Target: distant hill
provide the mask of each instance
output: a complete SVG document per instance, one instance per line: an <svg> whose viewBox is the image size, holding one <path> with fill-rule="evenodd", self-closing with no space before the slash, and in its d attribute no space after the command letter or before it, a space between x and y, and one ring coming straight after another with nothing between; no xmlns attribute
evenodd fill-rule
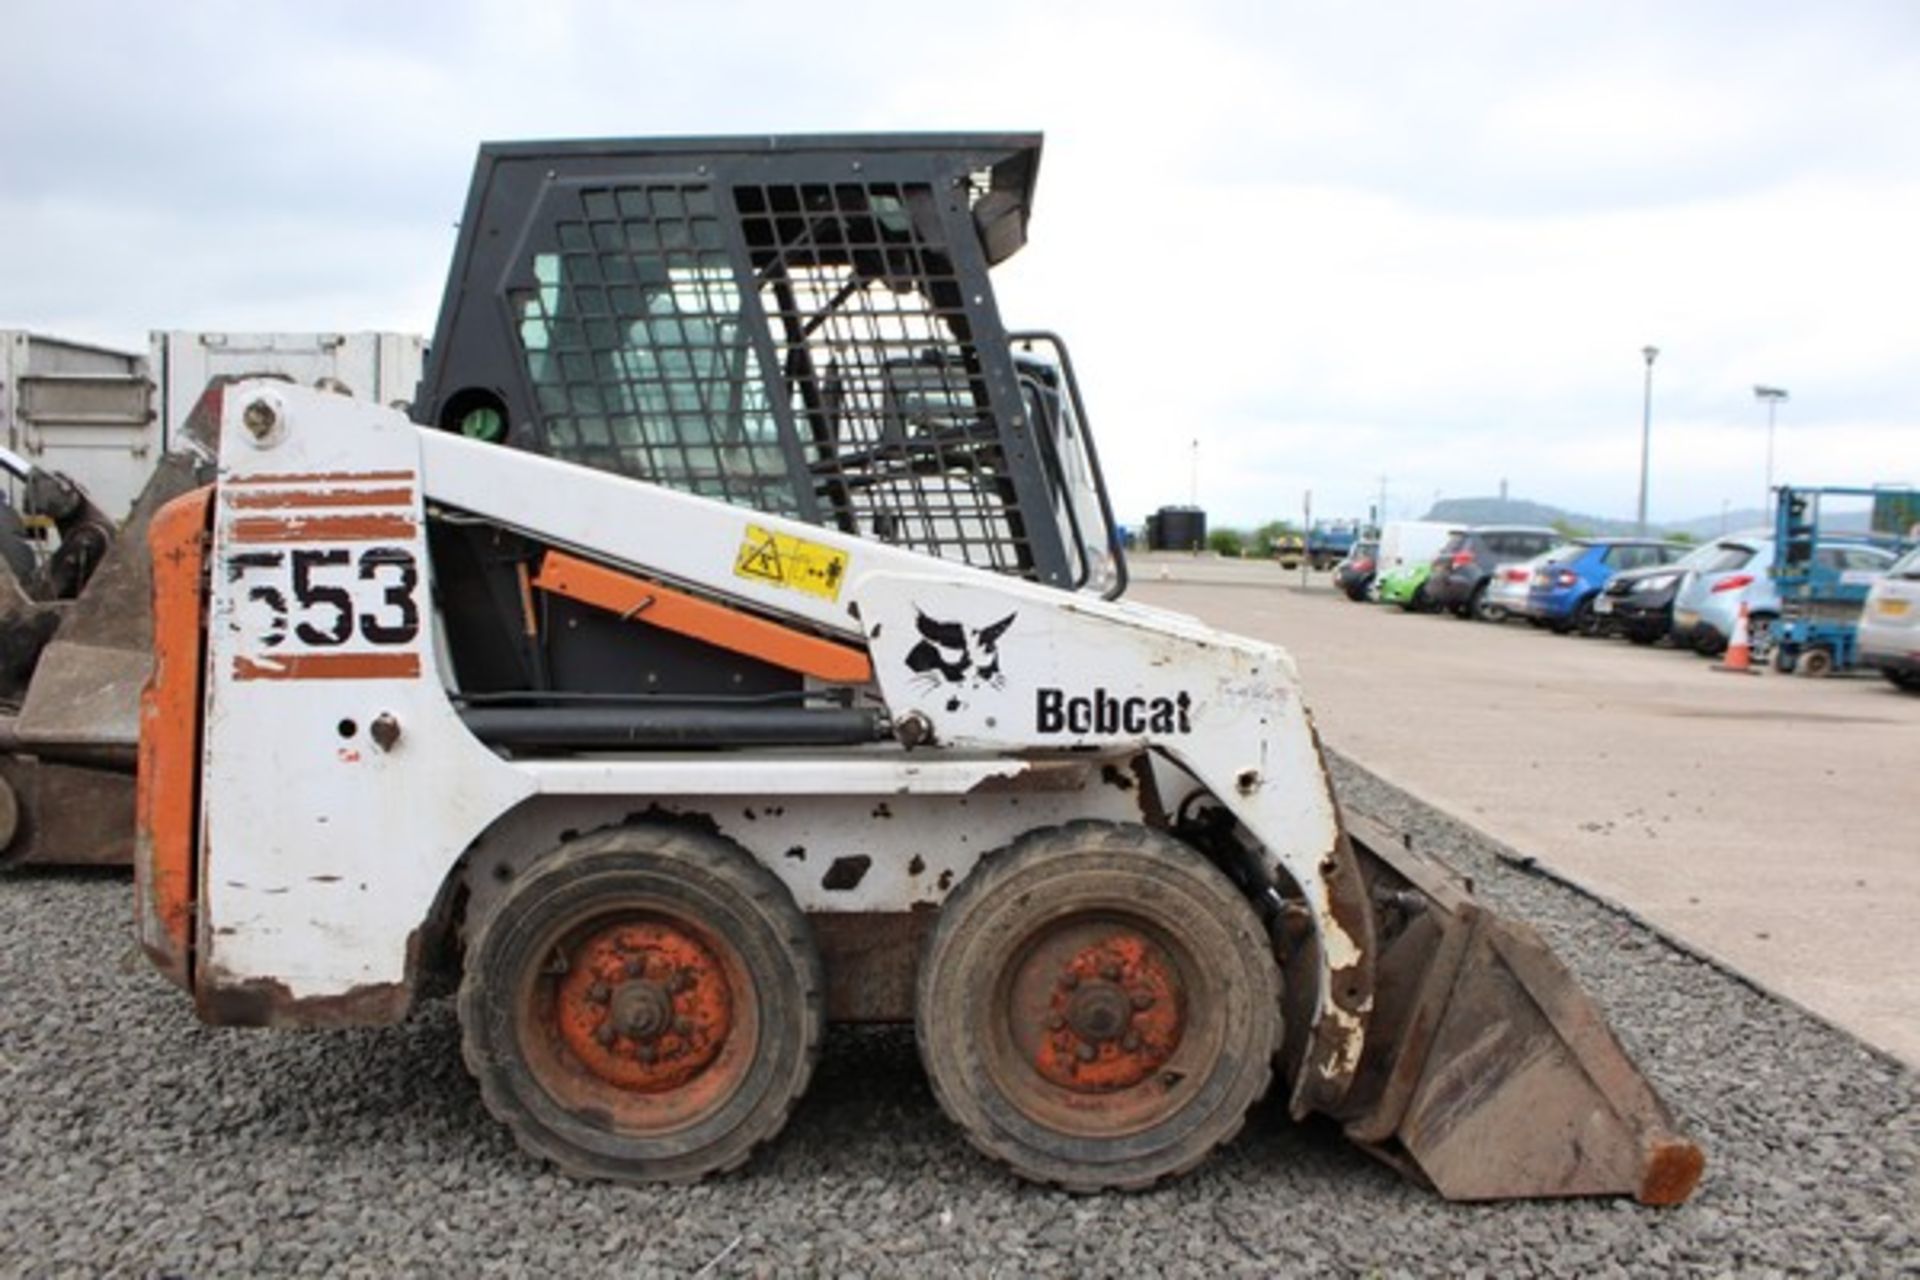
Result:
<svg viewBox="0 0 1920 1280"><path fill-rule="evenodd" d="M1433 505L1424 520L1467 525L1504 524L1552 526L1557 523L1594 536L1631 536L1637 531L1634 521L1593 516L1534 501L1493 497L1446 498ZM1649 531L1659 536L1683 534L1700 541L1719 536L1722 532L1764 527L1770 523L1770 515L1757 509L1745 508L1725 513L1653 525Z"/></svg>

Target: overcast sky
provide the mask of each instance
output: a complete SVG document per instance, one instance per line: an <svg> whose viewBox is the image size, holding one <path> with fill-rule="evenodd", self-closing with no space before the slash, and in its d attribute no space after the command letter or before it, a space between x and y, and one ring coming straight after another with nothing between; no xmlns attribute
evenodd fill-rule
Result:
<svg viewBox="0 0 1920 1280"><path fill-rule="evenodd" d="M1632 516L1638 481L1644 345L1655 344L1651 515L1674 520L1760 502L1766 421L1752 385L1783 385L1776 478L1810 484L1920 480L1920 3L1883 3L1390 3L825 5L701 3L104 3L8 0L0 111L0 324L138 347L149 328L431 331L476 143L490 138L909 129L1035 129L1047 134L1029 247L1000 270L1001 310L1014 326L1058 328L1071 341L1118 507L1129 518L1187 497L1196 452L1199 501L1223 524L1295 514L1310 487L1317 514L1363 514L1386 476L1391 515L1498 489L1600 515Z"/></svg>

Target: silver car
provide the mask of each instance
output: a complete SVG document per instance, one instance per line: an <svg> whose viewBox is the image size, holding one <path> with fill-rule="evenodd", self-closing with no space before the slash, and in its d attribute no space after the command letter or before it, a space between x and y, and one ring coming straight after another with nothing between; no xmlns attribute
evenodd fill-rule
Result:
<svg viewBox="0 0 1920 1280"><path fill-rule="evenodd" d="M1920 548L1914 548L1899 559L1873 585L1866 599L1857 634L1858 658L1861 665L1881 671L1893 683L1910 692L1920 692Z"/></svg>
<svg viewBox="0 0 1920 1280"><path fill-rule="evenodd" d="M1557 546L1527 560L1497 564L1491 573L1479 615L1481 620L1503 622L1512 617L1524 616L1530 584L1535 570L1558 550Z"/></svg>
<svg viewBox="0 0 1920 1280"><path fill-rule="evenodd" d="M1743 604L1747 606L1751 642L1758 653L1770 648L1772 624L1778 619L1780 600L1770 571L1774 561L1774 541L1769 535L1738 534L1719 538L1681 582L1674 604L1674 635L1677 642L1709 656L1725 650ZM1896 558L1888 551L1860 543L1822 540L1815 546L1815 561L1838 572L1883 573Z"/></svg>

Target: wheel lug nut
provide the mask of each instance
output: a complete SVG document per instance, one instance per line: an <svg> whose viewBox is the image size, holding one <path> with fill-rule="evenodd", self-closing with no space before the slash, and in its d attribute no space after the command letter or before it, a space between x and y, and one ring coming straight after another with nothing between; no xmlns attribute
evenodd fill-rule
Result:
<svg viewBox="0 0 1920 1280"><path fill-rule="evenodd" d="M1107 981L1114 982L1119 981L1122 975L1121 967L1116 963L1110 961L1103 964L1100 970L1100 976Z"/></svg>
<svg viewBox="0 0 1920 1280"><path fill-rule="evenodd" d="M587 999L596 1004L606 1004L610 997L610 990L604 982L595 981L587 991Z"/></svg>
<svg viewBox="0 0 1920 1280"><path fill-rule="evenodd" d="M1143 1011L1151 1008L1156 1003L1153 995L1147 992L1138 992L1131 996L1131 1004L1134 1009Z"/></svg>
<svg viewBox="0 0 1920 1280"><path fill-rule="evenodd" d="M611 1021L605 1021L594 1032L594 1039L603 1047L611 1047L616 1037L616 1032Z"/></svg>
<svg viewBox="0 0 1920 1280"><path fill-rule="evenodd" d="M1076 1048L1076 1054L1080 1061L1089 1063L1094 1060L1098 1052L1094 1045L1083 1042Z"/></svg>
<svg viewBox="0 0 1920 1280"><path fill-rule="evenodd" d="M674 1033L683 1038L690 1038L694 1030L693 1023L687 1019L676 1019L673 1025Z"/></svg>
<svg viewBox="0 0 1920 1280"><path fill-rule="evenodd" d="M654 1045L643 1041L637 1048L637 1057L643 1064L652 1065L657 1061L658 1054Z"/></svg>
<svg viewBox="0 0 1920 1280"><path fill-rule="evenodd" d="M1130 1053L1137 1051L1141 1045L1141 1040L1138 1033L1130 1031L1122 1038L1122 1049Z"/></svg>
<svg viewBox="0 0 1920 1280"><path fill-rule="evenodd" d="M692 972L682 970L673 977L671 984L671 990L675 993L683 993L692 989L695 985L696 980Z"/></svg>
<svg viewBox="0 0 1920 1280"><path fill-rule="evenodd" d="M1048 1015L1045 1022L1048 1029L1056 1031L1061 1030L1065 1024L1065 1019L1060 1013L1056 1012Z"/></svg>
<svg viewBox="0 0 1920 1280"><path fill-rule="evenodd" d="M636 957L628 959L625 965L625 974L631 978L638 978L644 976L646 969L646 963L644 958Z"/></svg>

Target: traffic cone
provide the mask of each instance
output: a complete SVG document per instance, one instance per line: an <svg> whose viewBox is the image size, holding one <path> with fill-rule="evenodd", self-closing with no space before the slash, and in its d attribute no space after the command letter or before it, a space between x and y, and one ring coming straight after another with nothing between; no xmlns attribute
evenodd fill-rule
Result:
<svg viewBox="0 0 1920 1280"><path fill-rule="evenodd" d="M1722 662L1715 664L1714 669L1722 672L1755 675L1760 673L1752 666L1750 633L1748 621L1748 606L1743 601Z"/></svg>

